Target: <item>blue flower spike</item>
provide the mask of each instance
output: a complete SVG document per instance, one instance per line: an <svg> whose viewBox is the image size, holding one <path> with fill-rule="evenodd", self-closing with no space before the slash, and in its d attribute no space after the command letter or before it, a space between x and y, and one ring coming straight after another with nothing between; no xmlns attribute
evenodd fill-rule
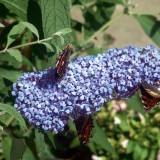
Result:
<svg viewBox="0 0 160 160"><path fill-rule="evenodd" d="M16 97L15 103L14 107L31 123L45 131L53 130L55 134L63 130L68 121L69 117L72 117L73 121L82 115L89 115L99 111L101 106L108 101L115 98L128 98L133 95L140 84L145 81L149 84L154 84L160 80L160 51L153 46L149 46L138 48L134 46L130 46L123 49L114 48L109 50L105 53L99 54L96 56L88 56L74 59L70 61L66 69L66 73L62 79L57 80L56 75L56 68L49 68L43 71L37 71L23 74L13 86L12 95Z"/></svg>

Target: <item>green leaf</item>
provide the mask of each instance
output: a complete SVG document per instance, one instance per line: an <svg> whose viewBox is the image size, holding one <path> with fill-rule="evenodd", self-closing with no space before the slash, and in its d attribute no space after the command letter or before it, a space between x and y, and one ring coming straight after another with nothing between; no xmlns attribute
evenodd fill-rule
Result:
<svg viewBox="0 0 160 160"><path fill-rule="evenodd" d="M22 56L22 61L23 65L27 65L29 67L34 67L30 60L28 59L26 58L28 57Z"/></svg>
<svg viewBox="0 0 160 160"><path fill-rule="evenodd" d="M28 1L30 0L1 0L1 4L2 2L5 6L7 8L11 11L10 12L14 13L20 18L24 21L27 20L27 15Z"/></svg>
<svg viewBox="0 0 160 160"><path fill-rule="evenodd" d="M73 31L72 30L71 28L65 28L60 30L57 32L53 34L55 35L59 35L59 36L67 34Z"/></svg>
<svg viewBox="0 0 160 160"><path fill-rule="evenodd" d="M4 62L3 61L9 62L8 63L9 66L13 66L15 68L19 68L19 65L21 64L17 63L17 61L12 55L11 57L9 53L4 53L6 54L0 54L0 61ZM28 67L33 67L33 64L26 58L28 57L26 57L21 54L22 58L22 62L24 66L25 65Z"/></svg>
<svg viewBox="0 0 160 160"><path fill-rule="evenodd" d="M10 156L10 160L17 160L21 159L24 153L26 148L24 143L23 140L24 139L20 139L12 137L12 143Z"/></svg>
<svg viewBox="0 0 160 160"><path fill-rule="evenodd" d="M54 148L55 149L56 149L56 145L54 140L53 137L53 135L54 137L53 132L48 132L47 135Z"/></svg>
<svg viewBox="0 0 160 160"><path fill-rule="evenodd" d="M86 39L94 34L96 31L99 32L98 30L109 21L115 9L115 4L109 3L105 1L96 1L94 5L90 5L85 11L84 14L85 19L84 28L84 33L83 37L87 38ZM95 8L99 8L97 9L95 11Z"/></svg>
<svg viewBox="0 0 160 160"><path fill-rule="evenodd" d="M11 89L11 84L12 82L4 78L1 78L0 76L0 93L4 94L5 96L9 96L8 92L9 93Z"/></svg>
<svg viewBox="0 0 160 160"><path fill-rule="evenodd" d="M13 116L26 131L27 129L27 127L24 120L21 115L13 106L6 104L0 103L0 110L2 110Z"/></svg>
<svg viewBox="0 0 160 160"><path fill-rule="evenodd" d="M126 101L129 107L131 107L137 111L143 114L144 114L144 111L141 100L138 94L135 95L128 99Z"/></svg>
<svg viewBox="0 0 160 160"><path fill-rule="evenodd" d="M22 56L19 50L14 49L10 49L6 51L8 52L10 56L14 57L17 61L21 63L22 61Z"/></svg>
<svg viewBox="0 0 160 160"><path fill-rule="evenodd" d="M7 40L6 49L7 49L9 45L13 43L16 39L22 32L25 28L25 26L19 23L20 24L15 25L11 30L8 35Z"/></svg>
<svg viewBox="0 0 160 160"><path fill-rule="evenodd" d="M11 137L9 135L7 136L3 136L2 140L1 140L3 152L3 155L4 159L9 160L10 158L10 153L11 149L12 141Z"/></svg>
<svg viewBox="0 0 160 160"><path fill-rule="evenodd" d="M109 3L118 4L127 4L128 0L101 0Z"/></svg>
<svg viewBox="0 0 160 160"><path fill-rule="evenodd" d="M155 160L156 158L157 151L154 149L153 148L150 152L149 157L146 158L149 160Z"/></svg>
<svg viewBox="0 0 160 160"><path fill-rule="evenodd" d="M117 4L124 4L128 2L128 0L101 0L102 3L104 1L105 2ZM93 0L81 0L79 1L83 4L87 3L86 4L91 2L92 4Z"/></svg>
<svg viewBox="0 0 160 160"><path fill-rule="evenodd" d="M141 160L145 159L146 157L148 160L148 150L146 148L142 148L139 144L134 143L134 147L133 150L134 150L133 154L134 160L140 159Z"/></svg>
<svg viewBox="0 0 160 160"><path fill-rule="evenodd" d="M39 34L37 29L33 24L26 22L20 22L20 24L24 25L24 26L30 30L30 31L36 35L38 40L39 40Z"/></svg>
<svg viewBox="0 0 160 160"><path fill-rule="evenodd" d="M57 55L56 53L60 53L62 51L61 48L60 49L58 45L54 45L54 49L53 52L49 52L48 56L50 60L49 59L50 66L55 66L56 65Z"/></svg>
<svg viewBox="0 0 160 160"><path fill-rule="evenodd" d="M36 129L35 132L36 142L38 151L40 158L40 160L45 160L46 157L45 152L45 147L44 134L42 134L42 133L37 130L39 129Z"/></svg>
<svg viewBox="0 0 160 160"><path fill-rule="evenodd" d="M69 146L70 148L74 148L78 146L79 144L80 146L80 144L77 132L75 124L72 118L70 117L68 122L69 130L68 131L73 131L71 132L75 133L76 136L75 137ZM67 131L66 133L67 136Z"/></svg>
<svg viewBox="0 0 160 160"><path fill-rule="evenodd" d="M109 3L120 4L127 4L128 2L128 0L101 0Z"/></svg>
<svg viewBox="0 0 160 160"><path fill-rule="evenodd" d="M148 156L148 150L145 148L144 147L141 153L141 158L142 160L147 158Z"/></svg>
<svg viewBox="0 0 160 160"><path fill-rule="evenodd" d="M119 125L122 131L127 132L131 131L129 130L131 129L126 120L127 119L127 115L122 113L121 114L117 114L117 116L121 121L121 123Z"/></svg>
<svg viewBox="0 0 160 160"><path fill-rule="evenodd" d="M20 23L14 26L9 33L7 39L7 44L5 49L7 49L9 45L13 43L24 30L26 28L27 28L33 33L37 36L37 37L39 41L39 35L37 30L31 23L25 22L20 22Z"/></svg>
<svg viewBox="0 0 160 160"><path fill-rule="evenodd" d="M34 154L32 150L28 147L27 147L23 155L23 156L22 160L37 160L37 159Z"/></svg>
<svg viewBox="0 0 160 160"><path fill-rule="evenodd" d="M132 153L135 147L135 142L131 140L129 140L129 144L128 142L126 153L128 154Z"/></svg>
<svg viewBox="0 0 160 160"><path fill-rule="evenodd" d="M160 147L160 133L157 134L157 139L158 147Z"/></svg>
<svg viewBox="0 0 160 160"><path fill-rule="evenodd" d="M98 126L96 122L94 123L95 127L95 133L92 139L91 140L107 151L108 151L113 154L115 153L113 152L115 152L113 147L111 145L109 141L108 141L106 136L103 130Z"/></svg>
<svg viewBox="0 0 160 160"><path fill-rule="evenodd" d="M42 22L44 34L44 37L47 38L53 36L55 33L60 31L60 33L67 34L63 37L65 40L65 45L70 43L70 35L65 33L69 33L70 31L71 30L67 28L70 28L70 1L68 0L41 0L40 3L41 1L40 5L42 13ZM61 42L63 43L63 39L52 39L50 43L52 45L57 45L61 48L63 48ZM54 65L54 63L56 59L56 54L55 54L49 59L51 64Z"/></svg>
<svg viewBox="0 0 160 160"><path fill-rule="evenodd" d="M64 39L61 35L60 37L61 42L62 46L64 43Z"/></svg>
<svg viewBox="0 0 160 160"><path fill-rule="evenodd" d="M52 46L48 43L47 42L43 42L40 44L44 44L46 47L47 48L52 51L54 50Z"/></svg>
<svg viewBox="0 0 160 160"><path fill-rule="evenodd" d="M19 71L8 69L9 70L1 68L0 69L0 77L2 77L7 79L13 82L16 82L17 80L21 75L22 74L21 71Z"/></svg>
<svg viewBox="0 0 160 160"><path fill-rule="evenodd" d="M4 25L0 23L0 28L6 27Z"/></svg>
<svg viewBox="0 0 160 160"><path fill-rule="evenodd" d="M70 27L70 8L70 1L68 0L61 0L57 1L49 0L41 0L40 7L41 5L42 15L42 21L44 34L45 38L52 36L54 33L58 32L62 34L62 33L64 34L69 33L70 31L69 27ZM70 37L68 34L64 36L65 40L65 44L68 44L70 41ZM53 46L56 42L58 45L58 41L54 39L51 42L51 43Z"/></svg>
<svg viewBox="0 0 160 160"><path fill-rule="evenodd" d="M0 77L0 93L2 93L6 91L6 87L4 82L2 77L1 79Z"/></svg>
<svg viewBox="0 0 160 160"><path fill-rule="evenodd" d="M139 144L136 144L134 148L134 150L133 154L134 160L142 159L140 158L141 156L142 149Z"/></svg>
<svg viewBox="0 0 160 160"><path fill-rule="evenodd" d="M146 34L159 46L160 46L160 39L159 41L160 33L160 21L157 20L157 17L150 15L141 15L133 14L133 15L139 23L143 29Z"/></svg>

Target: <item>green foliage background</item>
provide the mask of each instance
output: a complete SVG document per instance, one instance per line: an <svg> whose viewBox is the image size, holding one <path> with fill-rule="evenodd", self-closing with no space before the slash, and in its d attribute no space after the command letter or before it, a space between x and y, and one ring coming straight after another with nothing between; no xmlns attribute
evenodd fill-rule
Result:
<svg viewBox="0 0 160 160"><path fill-rule="evenodd" d="M158 46L160 46L160 21L158 21L156 15L146 14L140 14L131 12L134 8L130 0L22 0L0 0L0 127L0 159L6 160L10 159L15 160L21 159L25 160L64 159L94 159L98 157L103 160L118 159L126 159L141 160L145 159L154 160L158 156L160 147L160 139L159 126L160 116L159 109L157 108L148 113L144 112L138 92L135 96L125 101L128 108L123 111L117 111L114 106L117 105L121 107L122 103L117 102L115 103L110 102L102 107L101 111L94 115L94 130L90 142L87 146L81 146L78 141L77 135L74 124L70 121L66 130L56 135L52 132L46 133L42 133L26 122L23 118L14 108L14 100L11 95L12 85L21 75L24 72L36 70L43 70L50 66L54 67L57 53L68 44L72 44L74 51L70 58L78 57L91 54L96 55L106 50L112 44L113 40L111 36L106 34L105 32L111 24L117 21L122 16L127 15L132 18L135 18L142 28L147 36ZM81 12L83 21L73 19L69 12L76 6ZM113 16L115 10L117 5L121 5L123 9L122 13L117 16ZM101 46L96 47L96 43L97 37L102 33Z"/></svg>

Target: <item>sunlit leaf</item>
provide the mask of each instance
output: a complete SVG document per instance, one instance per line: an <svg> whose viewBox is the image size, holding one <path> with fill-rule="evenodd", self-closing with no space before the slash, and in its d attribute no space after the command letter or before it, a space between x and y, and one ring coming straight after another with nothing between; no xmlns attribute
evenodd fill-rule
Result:
<svg viewBox="0 0 160 160"><path fill-rule="evenodd" d="M159 41L160 33L160 21L156 19L158 18L157 17L150 15L141 15L133 14L133 15L139 23L147 35L159 46L160 46L160 39Z"/></svg>
<svg viewBox="0 0 160 160"><path fill-rule="evenodd" d="M0 28L6 27L4 25L0 23Z"/></svg>
<svg viewBox="0 0 160 160"><path fill-rule="evenodd" d="M128 0L101 0L109 3L118 4L127 4Z"/></svg>
<svg viewBox="0 0 160 160"><path fill-rule="evenodd" d="M85 21L84 26L84 33L83 37L87 38L86 39L90 36L92 36L96 31L97 33L99 29L109 21L113 13L115 8L115 4L111 3L109 3L106 1L96 1L95 5L90 5L84 12ZM101 8L99 9L95 9L95 7L97 8Z"/></svg>

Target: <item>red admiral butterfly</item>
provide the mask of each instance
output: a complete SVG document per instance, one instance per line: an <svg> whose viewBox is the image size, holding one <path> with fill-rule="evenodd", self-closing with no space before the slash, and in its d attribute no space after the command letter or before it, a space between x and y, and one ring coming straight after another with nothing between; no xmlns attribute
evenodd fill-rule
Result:
<svg viewBox="0 0 160 160"><path fill-rule="evenodd" d="M79 139L80 143L80 144L87 145L85 144L89 143L90 134L93 127L94 127L93 124L93 120L91 115L84 115L86 116L81 116L77 119L75 120L75 124Z"/></svg>
<svg viewBox="0 0 160 160"><path fill-rule="evenodd" d="M140 89L142 100L143 105L144 103L144 109L148 111L152 109L158 104L160 103L160 91L156 86L149 84L148 84L145 82L144 82L140 85Z"/></svg>
<svg viewBox="0 0 160 160"><path fill-rule="evenodd" d="M68 66L69 58L70 54L72 49L71 50L71 45L67 45L65 49L60 53L58 58L56 62L56 71L58 75L58 76L63 77L65 75L67 64Z"/></svg>

